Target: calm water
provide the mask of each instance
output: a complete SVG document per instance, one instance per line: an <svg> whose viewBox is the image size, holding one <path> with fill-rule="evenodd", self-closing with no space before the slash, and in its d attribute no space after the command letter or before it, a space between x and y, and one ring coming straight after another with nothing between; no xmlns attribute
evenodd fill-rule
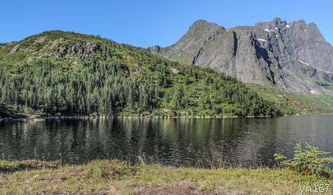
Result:
<svg viewBox="0 0 333 195"><path fill-rule="evenodd" d="M81 163L94 159L115 158L136 161L141 157L144 161L179 166L190 166L211 167L241 165L247 166L270 165L274 164L273 154L277 152L290 156L296 142L307 142L313 145L317 145L322 150L333 152L333 115L318 115L314 116L286 117L269 119L149 119L91 120L56 120L40 122L22 122L0 123L0 157L7 160L22 159L62 160L68 163Z"/></svg>

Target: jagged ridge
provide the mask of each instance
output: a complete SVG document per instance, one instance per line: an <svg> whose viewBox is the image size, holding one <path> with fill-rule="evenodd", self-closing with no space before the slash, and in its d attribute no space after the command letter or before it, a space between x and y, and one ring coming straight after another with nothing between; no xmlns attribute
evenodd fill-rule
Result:
<svg viewBox="0 0 333 195"><path fill-rule="evenodd" d="M262 22L258 23L254 26L249 26L237 27L226 29L216 24L201 20L194 23L189 30L177 43L165 48L160 48L156 46L147 49L151 52L165 57L174 60L186 63L206 67L210 67L227 74L247 83L254 83L262 85L270 85L292 93L315 94L323 93L332 95L332 91L325 88L333 83L333 49L331 45L327 43L317 27L314 23L307 24L302 20L289 23L283 21L279 18L275 18L272 22Z"/></svg>

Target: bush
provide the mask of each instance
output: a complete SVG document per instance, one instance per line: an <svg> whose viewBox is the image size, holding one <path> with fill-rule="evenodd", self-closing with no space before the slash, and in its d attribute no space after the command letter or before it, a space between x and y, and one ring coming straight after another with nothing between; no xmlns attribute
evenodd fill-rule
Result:
<svg viewBox="0 0 333 195"><path fill-rule="evenodd" d="M288 158L283 155L278 153L274 154L275 158L275 160L280 162L283 167L287 167L299 173L301 173L307 175L312 175L329 177L330 175L331 170L330 169L325 167L325 164L331 163L332 162L332 158L323 158L329 154L329 152L324 152L319 150L317 146L312 146L307 143L304 145L297 143L294 152L294 156L290 159L286 159Z"/></svg>

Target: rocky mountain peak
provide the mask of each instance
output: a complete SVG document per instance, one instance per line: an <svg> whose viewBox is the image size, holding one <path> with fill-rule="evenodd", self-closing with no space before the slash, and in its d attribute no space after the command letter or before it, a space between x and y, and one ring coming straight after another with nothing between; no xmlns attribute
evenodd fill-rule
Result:
<svg viewBox="0 0 333 195"><path fill-rule="evenodd" d="M189 29L186 34L179 39L176 44L174 44L169 47L165 48L161 48L159 54L166 53L173 53L177 54L174 57L179 61L183 63L191 64L194 58L189 56L196 56L203 45L207 44L207 42L213 41L216 37L226 32L225 28L220 26L217 24L208 22L204 20L199 20L194 22ZM149 48L148 50L158 51L158 48L156 46L153 48ZM180 47L181 51L177 49ZM157 52L151 52L156 53Z"/></svg>
<svg viewBox="0 0 333 195"><path fill-rule="evenodd" d="M267 32L272 32L272 31L284 28L287 26L287 22L285 21L283 21L279 18L275 18L271 21L267 22L260 22L255 25L256 28L259 29L265 30Z"/></svg>
<svg viewBox="0 0 333 195"><path fill-rule="evenodd" d="M207 21L202 19L198 19L200 20L195 21L191 26L190 28L194 28L202 26L208 24L209 24L211 23Z"/></svg>
<svg viewBox="0 0 333 195"><path fill-rule="evenodd" d="M185 37L190 37L195 39L196 38L200 38L204 37L204 38L208 37L212 37L222 33L225 32L225 28L217 24L208 22L205 20L198 20L192 24L188 31L184 36Z"/></svg>
<svg viewBox="0 0 333 195"><path fill-rule="evenodd" d="M328 85L333 84L333 49L331 45L325 41L316 24L312 23L306 24L304 20L300 20L288 23L280 18L275 18L271 21L258 23L254 26L238 27L231 28L227 30L223 27L217 24L208 22L204 20L199 20L193 23L186 34L177 41L177 43L165 48L150 48L153 52L168 58L179 62L212 68L232 76L244 82L266 85L271 85L289 92L311 94L314 90L318 93L328 93L323 85Z"/></svg>
<svg viewBox="0 0 333 195"><path fill-rule="evenodd" d="M270 23L272 26L277 27L282 27L286 25L288 23L286 21L282 21L281 18L275 17L277 18L274 18L271 22L267 22Z"/></svg>
<svg viewBox="0 0 333 195"><path fill-rule="evenodd" d="M201 19L196 21L190 26L189 31L194 31L206 29L220 29L222 28L223 30L223 27L219 26L218 24L209 22L205 20L203 20Z"/></svg>

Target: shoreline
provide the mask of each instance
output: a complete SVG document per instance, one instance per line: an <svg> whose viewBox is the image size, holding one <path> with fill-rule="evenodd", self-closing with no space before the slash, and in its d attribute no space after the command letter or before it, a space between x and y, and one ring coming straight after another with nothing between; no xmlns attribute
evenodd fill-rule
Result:
<svg viewBox="0 0 333 195"><path fill-rule="evenodd" d="M34 122L50 120L54 120L75 119L75 120L80 119L88 120L95 119L237 119L255 119L270 118L291 117L309 116L312 115L333 115L333 113L307 113L305 114L284 115L282 116L247 116L243 117L237 116L207 116L203 115L185 116L119 116L115 117L99 116L57 116L42 117L30 118L29 117L23 118L14 118L10 117L0 118L0 122Z"/></svg>
<svg viewBox="0 0 333 195"><path fill-rule="evenodd" d="M21 122L25 122L34 121L32 122L51 120L75 119L82 119L86 120L97 119L148 119L215 119L213 118L220 119L243 118L271 118L269 117L248 117L228 116L171 116L173 117L167 116L154 116L150 117L144 116L121 116L115 117L95 116L61 116L57 117L47 117L27 118L9 118L11 117L4 118L0 118L0 122L13 121Z"/></svg>

